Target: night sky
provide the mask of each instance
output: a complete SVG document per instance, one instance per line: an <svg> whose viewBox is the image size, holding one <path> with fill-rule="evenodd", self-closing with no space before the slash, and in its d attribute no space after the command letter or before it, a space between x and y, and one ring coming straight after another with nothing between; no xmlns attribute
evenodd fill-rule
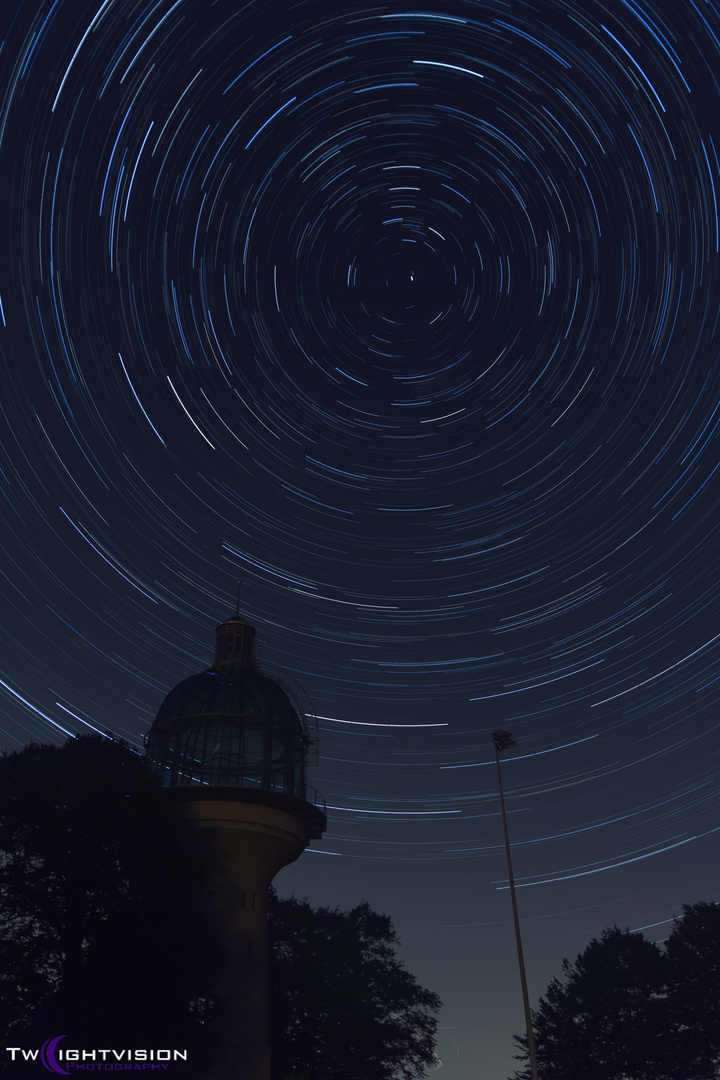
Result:
<svg viewBox="0 0 720 1080"><path fill-rule="evenodd" d="M683 902L718 898L718 700L720 693L720 435L720 6L712 0L539 0L247 3L201 0L7 0L0 15L0 290L2 550L1 739L7 749L99 728L138 744L170 687L212 662L214 625L235 611L236 580L242 576L241 611L263 633L263 658L303 686L320 721L319 760L309 780L328 800L328 834L277 880L279 891L346 908L365 900L394 918L408 969L445 1000L438 1051L447 1080L503 1080L513 1072L511 1033L524 1029L490 732L502 725L519 743L502 760L532 1000L600 929L617 922L662 940Z"/></svg>

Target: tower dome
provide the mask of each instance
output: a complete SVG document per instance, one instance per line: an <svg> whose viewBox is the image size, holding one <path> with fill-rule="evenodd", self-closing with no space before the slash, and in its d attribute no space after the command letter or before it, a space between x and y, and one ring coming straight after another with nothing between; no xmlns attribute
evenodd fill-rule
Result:
<svg viewBox="0 0 720 1080"><path fill-rule="evenodd" d="M306 718L291 692L259 668L253 653L255 629L237 614L217 626L215 660L209 669L184 679L166 696L145 739L146 753L161 768L164 785L175 788L197 787L233 789L246 801L255 801L250 793L272 793L305 801L306 797L305 769L309 740Z"/></svg>

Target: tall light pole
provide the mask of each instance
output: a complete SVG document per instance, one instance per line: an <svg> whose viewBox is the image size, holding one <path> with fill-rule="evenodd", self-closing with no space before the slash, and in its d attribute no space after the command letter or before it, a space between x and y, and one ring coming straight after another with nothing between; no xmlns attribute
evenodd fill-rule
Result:
<svg viewBox="0 0 720 1080"><path fill-rule="evenodd" d="M515 933L526 1026L529 1060L532 1080L538 1080L537 1067L531 1015L522 945L509 838L500 764L500 751L517 746L510 733L499 729L491 733L495 751L499 792L508 870Z"/></svg>

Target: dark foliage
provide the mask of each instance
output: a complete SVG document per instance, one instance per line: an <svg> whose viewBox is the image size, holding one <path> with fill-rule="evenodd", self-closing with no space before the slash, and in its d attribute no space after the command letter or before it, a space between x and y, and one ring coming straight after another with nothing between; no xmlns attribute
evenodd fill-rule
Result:
<svg viewBox="0 0 720 1080"><path fill-rule="evenodd" d="M192 1046L197 1063L206 1037L202 1005L209 997L220 957L199 910L191 901L197 871L186 847L183 832L142 756L117 743L96 736L71 739L62 746L34 745L0 759L0 1023L4 1033L33 1046L62 1032L87 1045L149 1045Z"/></svg>
<svg viewBox="0 0 720 1080"><path fill-rule="evenodd" d="M668 1021L672 1028L675 1054L684 1062L684 1071L677 1074L684 1080L715 1080L720 1074L720 905L703 902L683 906L683 915L676 920L667 942L666 952Z"/></svg>
<svg viewBox="0 0 720 1080"><path fill-rule="evenodd" d="M293 898L281 901L272 893L269 906L271 1040L273 1059L273 1080L406 1080L422 1076L434 1061L435 1014L442 1005L435 994L419 986L395 955L397 940L390 918L372 911L366 902L347 912L326 908L313 909L307 902Z"/></svg>
<svg viewBox="0 0 720 1080"><path fill-rule="evenodd" d="M705 903L683 907L684 915L675 921L664 951L640 933L614 928L605 930L599 939L593 939L573 963L563 960L563 979L553 979L533 1016L539 1080L646 1080L716 1080L720 1074L720 907ZM527 1043L525 1038L515 1037L523 1052L517 1058L527 1062ZM530 1080L528 1064L515 1074L515 1080Z"/></svg>

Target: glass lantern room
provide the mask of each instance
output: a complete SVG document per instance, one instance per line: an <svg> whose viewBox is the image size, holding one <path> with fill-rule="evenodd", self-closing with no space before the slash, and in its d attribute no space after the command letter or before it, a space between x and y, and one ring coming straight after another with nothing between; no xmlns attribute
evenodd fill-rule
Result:
<svg viewBox="0 0 720 1080"><path fill-rule="evenodd" d="M212 667L181 682L167 695L145 739L146 751L161 771L166 787L208 786L274 792L302 800L306 798L305 771L309 739L305 716L287 690L274 679L260 671L253 657L254 628L237 615L216 627L216 654Z"/></svg>

